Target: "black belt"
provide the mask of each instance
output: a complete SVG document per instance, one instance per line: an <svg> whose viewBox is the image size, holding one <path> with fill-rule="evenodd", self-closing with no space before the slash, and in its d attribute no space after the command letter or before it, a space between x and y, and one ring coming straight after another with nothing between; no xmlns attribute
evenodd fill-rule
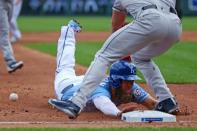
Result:
<svg viewBox="0 0 197 131"><path fill-rule="evenodd" d="M142 10L153 9L157 9L157 6L155 5L148 5L143 7L142 6ZM176 14L177 14L177 11L172 7L170 7L169 12Z"/></svg>
<svg viewBox="0 0 197 131"><path fill-rule="evenodd" d="M142 10L153 9L157 9L157 6L155 5L148 5L143 7L142 6Z"/></svg>

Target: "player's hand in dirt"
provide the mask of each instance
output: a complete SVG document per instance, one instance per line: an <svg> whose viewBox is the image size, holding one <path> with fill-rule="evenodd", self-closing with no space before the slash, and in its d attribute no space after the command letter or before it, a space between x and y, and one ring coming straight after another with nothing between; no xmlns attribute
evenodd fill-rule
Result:
<svg viewBox="0 0 197 131"><path fill-rule="evenodd" d="M137 108L137 105L132 103L128 103L126 104L121 104L118 108L122 111L120 112L125 113L131 111L132 111Z"/></svg>
<svg viewBox="0 0 197 131"><path fill-rule="evenodd" d="M128 103L126 104L122 104L117 107L122 111L118 113L117 116L117 117L121 118L123 112L124 113L132 111L137 108L137 105L132 103Z"/></svg>

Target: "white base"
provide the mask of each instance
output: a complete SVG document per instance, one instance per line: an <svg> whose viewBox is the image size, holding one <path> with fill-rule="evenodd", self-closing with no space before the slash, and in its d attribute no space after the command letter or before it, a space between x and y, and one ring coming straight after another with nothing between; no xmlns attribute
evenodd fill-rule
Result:
<svg viewBox="0 0 197 131"><path fill-rule="evenodd" d="M176 122L176 116L166 113L157 111L149 110L139 110L137 111L133 111L125 113L122 114L122 116L121 120L125 121L126 122Z"/></svg>

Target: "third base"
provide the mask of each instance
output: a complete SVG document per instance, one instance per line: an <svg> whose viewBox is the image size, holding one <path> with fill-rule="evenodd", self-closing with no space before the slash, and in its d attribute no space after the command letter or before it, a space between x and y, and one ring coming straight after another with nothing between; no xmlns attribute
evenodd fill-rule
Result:
<svg viewBox="0 0 197 131"><path fill-rule="evenodd" d="M122 114L121 120L122 120L126 122L176 122L176 116L166 113L157 111L149 110L140 110L136 111L133 111L125 113Z"/></svg>

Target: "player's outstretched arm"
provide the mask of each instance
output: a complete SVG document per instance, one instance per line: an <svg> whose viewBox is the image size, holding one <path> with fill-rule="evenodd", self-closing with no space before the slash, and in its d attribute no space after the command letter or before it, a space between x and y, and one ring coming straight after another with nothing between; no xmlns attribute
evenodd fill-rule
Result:
<svg viewBox="0 0 197 131"><path fill-rule="evenodd" d="M118 109L114 103L106 96L97 96L99 97L95 97L93 100L93 102L96 108L106 115L112 116L116 116L122 112L122 111Z"/></svg>
<svg viewBox="0 0 197 131"><path fill-rule="evenodd" d="M106 115L118 117L121 117L122 113L128 112L131 111L132 111L137 107L133 105L129 105L129 104L125 106L123 106L119 108L107 97L105 96L99 96L93 99L94 104L98 110L99 110Z"/></svg>

